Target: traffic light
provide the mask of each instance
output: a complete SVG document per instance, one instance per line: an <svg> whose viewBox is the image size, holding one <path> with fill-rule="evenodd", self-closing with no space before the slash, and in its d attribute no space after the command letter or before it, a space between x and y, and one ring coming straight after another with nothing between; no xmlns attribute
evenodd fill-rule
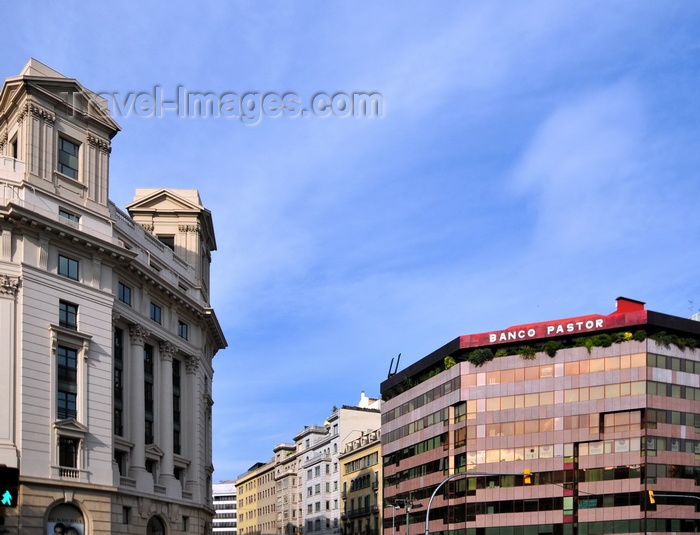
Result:
<svg viewBox="0 0 700 535"><path fill-rule="evenodd" d="M531 485L532 481L531 474L531 469L527 468L523 470L523 484L526 485Z"/></svg>
<svg viewBox="0 0 700 535"><path fill-rule="evenodd" d="M649 503L651 504L655 504L656 502L655 503L654 491L652 490L648 490L648 495Z"/></svg>
<svg viewBox="0 0 700 535"><path fill-rule="evenodd" d="M0 507L17 507L18 503L19 469L15 468L11 468L4 466L0 466Z"/></svg>

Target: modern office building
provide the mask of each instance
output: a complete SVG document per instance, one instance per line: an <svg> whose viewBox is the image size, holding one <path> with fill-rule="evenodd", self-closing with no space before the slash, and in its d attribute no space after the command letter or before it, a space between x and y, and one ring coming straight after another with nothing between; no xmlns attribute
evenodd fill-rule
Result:
<svg viewBox="0 0 700 535"><path fill-rule="evenodd" d="M212 495L214 504L215 514L213 521L213 527L212 531L214 535L237 535L237 499L235 481L222 481L213 485L212 490Z"/></svg>
<svg viewBox="0 0 700 535"><path fill-rule="evenodd" d="M382 473L381 432L376 430L366 433L346 444L339 458L341 469L341 498L342 502L341 525L343 535L380 535L382 522L383 497L381 481Z"/></svg>
<svg viewBox="0 0 700 535"><path fill-rule="evenodd" d="M0 465L20 469L18 507L0 509L5 528L11 533L42 535L72 529L80 535L97 533L148 534L209 533L213 511L211 495L211 398L212 358L227 344L210 303L209 269L212 251L216 249L212 219L195 190L140 189L125 213L108 200L111 141L119 130L102 99L75 81L32 59L18 76L5 80L0 96L0 341Z"/></svg>
<svg viewBox="0 0 700 535"><path fill-rule="evenodd" d="M619 297L616 312L517 326L497 331L459 337L383 382L382 436L384 464L384 534L427 532L444 535L495 535L651 533L698 532L700 526L700 350L696 349L700 336L700 322L646 310L642 302Z"/></svg>

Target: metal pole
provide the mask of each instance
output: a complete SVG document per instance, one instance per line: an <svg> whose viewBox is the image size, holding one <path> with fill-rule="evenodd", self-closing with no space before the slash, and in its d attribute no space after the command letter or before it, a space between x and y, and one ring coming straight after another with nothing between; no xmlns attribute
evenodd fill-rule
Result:
<svg viewBox="0 0 700 535"><path fill-rule="evenodd" d="M406 504L406 535L410 535L410 508L412 505L412 501L407 501Z"/></svg>
<svg viewBox="0 0 700 535"><path fill-rule="evenodd" d="M462 472L450 475L445 478L436 488L432 494L430 498L426 512L425 531L425 535L429 535L429 519L430 509L434 498L441 487L450 480L461 476L464 477L486 475L521 475L523 474L507 473L498 473L484 472L471 471L467 472Z"/></svg>

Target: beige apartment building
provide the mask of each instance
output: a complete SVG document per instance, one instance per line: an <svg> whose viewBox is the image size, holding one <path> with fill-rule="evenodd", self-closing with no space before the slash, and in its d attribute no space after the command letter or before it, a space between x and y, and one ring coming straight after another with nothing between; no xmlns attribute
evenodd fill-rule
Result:
<svg viewBox="0 0 700 535"><path fill-rule="evenodd" d="M237 530L239 535L267 535L276 533L277 527L275 465L274 459L267 463L256 463L244 474L238 477L235 482L238 501L237 506Z"/></svg>
<svg viewBox="0 0 700 535"><path fill-rule="evenodd" d="M211 409L212 358L227 344L210 303L209 266L216 245L211 213L204 207L196 190L140 189L124 212L108 200L111 141L119 130L102 99L75 81L32 59L19 75L5 80L0 96L0 353L0 464L20 469L19 506L0 510L7 532L35 535L71 530L79 535L209 533L213 514L211 491L212 458Z"/></svg>
<svg viewBox="0 0 700 535"><path fill-rule="evenodd" d="M323 425L307 425L295 435L293 443L281 443L274 447L274 456L269 463L258 463L236 480L239 501L238 528L241 535L299 535L303 534L326 535L341 535L343 528L341 521L341 453L353 442L364 447L371 436L373 447L379 447L380 399L368 398L363 390L356 406L334 407ZM273 479L274 487L270 488L270 475ZM376 479L372 486L377 491ZM373 502L375 508L378 501L380 497Z"/></svg>
<svg viewBox="0 0 700 535"><path fill-rule="evenodd" d="M346 444L344 450L339 456L339 460L341 467L340 483L342 504L341 521L343 535L381 535L383 501L382 474L381 431L378 429L365 433Z"/></svg>
<svg viewBox="0 0 700 535"><path fill-rule="evenodd" d="M299 460L296 445L289 443L281 443L274 448L275 477L277 504L276 508L277 516L275 533L279 535L297 535L301 533L302 512L301 507L301 480L298 476L298 466Z"/></svg>

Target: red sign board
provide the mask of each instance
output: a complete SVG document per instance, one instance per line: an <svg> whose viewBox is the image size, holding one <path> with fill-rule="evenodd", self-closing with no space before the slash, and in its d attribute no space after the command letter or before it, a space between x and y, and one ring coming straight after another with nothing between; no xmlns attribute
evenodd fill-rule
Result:
<svg viewBox="0 0 700 535"><path fill-rule="evenodd" d="M607 316L597 314L544 322L534 323L515 326L502 330L463 336L460 337L460 348L468 348L510 343L524 342L561 336L581 334L612 329L622 329L645 324L647 320L647 313L643 303L622 298L619 297L617 311Z"/></svg>

